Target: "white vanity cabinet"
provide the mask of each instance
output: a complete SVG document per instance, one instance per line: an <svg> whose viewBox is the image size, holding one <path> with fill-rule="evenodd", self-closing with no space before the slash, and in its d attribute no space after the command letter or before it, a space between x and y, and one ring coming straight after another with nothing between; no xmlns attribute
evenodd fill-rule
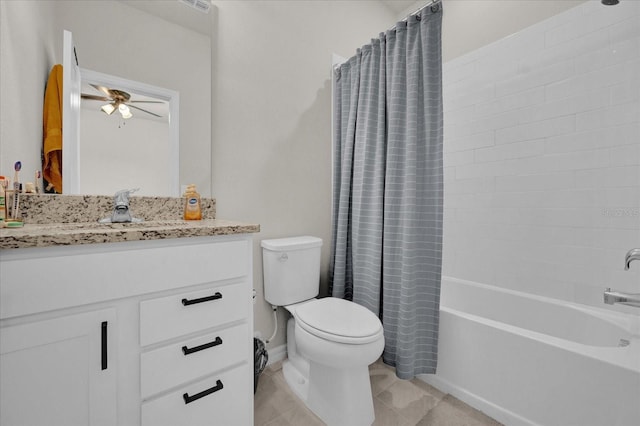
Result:
<svg viewBox="0 0 640 426"><path fill-rule="evenodd" d="M117 362L114 356L113 334L108 331L117 329L115 309L104 309L0 328L0 425L116 425L117 404L116 381Z"/></svg>
<svg viewBox="0 0 640 426"><path fill-rule="evenodd" d="M40 424L55 425L199 425L216 424L245 426L253 424L252 247L250 234L237 235L5 250L0 251L0 425Z"/></svg>

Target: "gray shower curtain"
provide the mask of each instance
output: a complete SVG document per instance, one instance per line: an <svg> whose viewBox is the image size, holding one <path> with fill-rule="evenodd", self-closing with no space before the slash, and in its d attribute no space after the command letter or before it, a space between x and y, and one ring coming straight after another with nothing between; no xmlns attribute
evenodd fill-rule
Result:
<svg viewBox="0 0 640 426"><path fill-rule="evenodd" d="M396 367L397 377L408 379L418 374L435 372L437 357L442 236L443 188L442 153L443 131L441 64L441 4L436 4L409 18L362 48L334 72L334 164L332 252L329 277L331 294L359 303L379 315L383 323L386 342L383 362Z"/></svg>

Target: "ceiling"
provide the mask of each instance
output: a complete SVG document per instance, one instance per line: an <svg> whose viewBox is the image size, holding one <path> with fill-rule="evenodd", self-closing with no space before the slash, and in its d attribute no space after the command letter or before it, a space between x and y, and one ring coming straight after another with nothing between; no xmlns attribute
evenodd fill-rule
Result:
<svg viewBox="0 0 640 426"><path fill-rule="evenodd" d="M407 11L405 10L409 8L419 2L416 0L378 0L382 3L390 10L397 15L399 15ZM426 4L429 0L425 0L424 3ZM401 19L403 17L398 16L398 19ZM416 8L417 9L419 8L419 4Z"/></svg>

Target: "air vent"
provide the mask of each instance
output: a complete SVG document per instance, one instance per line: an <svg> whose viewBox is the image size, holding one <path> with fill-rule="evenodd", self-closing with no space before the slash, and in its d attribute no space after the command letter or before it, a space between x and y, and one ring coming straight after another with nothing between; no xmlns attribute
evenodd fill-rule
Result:
<svg viewBox="0 0 640 426"><path fill-rule="evenodd" d="M208 13L211 7L211 5L210 0L178 0L181 2L203 13Z"/></svg>

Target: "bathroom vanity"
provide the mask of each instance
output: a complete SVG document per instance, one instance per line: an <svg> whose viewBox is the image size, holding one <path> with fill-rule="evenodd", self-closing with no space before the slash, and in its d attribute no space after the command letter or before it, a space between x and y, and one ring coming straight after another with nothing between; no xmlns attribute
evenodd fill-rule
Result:
<svg viewBox="0 0 640 426"><path fill-rule="evenodd" d="M259 226L211 219L192 223L182 221L135 224L98 225L94 224L27 225L22 229L0 231L0 251L0 424L131 425L189 425L204 424L253 425L252 232L258 232Z"/></svg>

